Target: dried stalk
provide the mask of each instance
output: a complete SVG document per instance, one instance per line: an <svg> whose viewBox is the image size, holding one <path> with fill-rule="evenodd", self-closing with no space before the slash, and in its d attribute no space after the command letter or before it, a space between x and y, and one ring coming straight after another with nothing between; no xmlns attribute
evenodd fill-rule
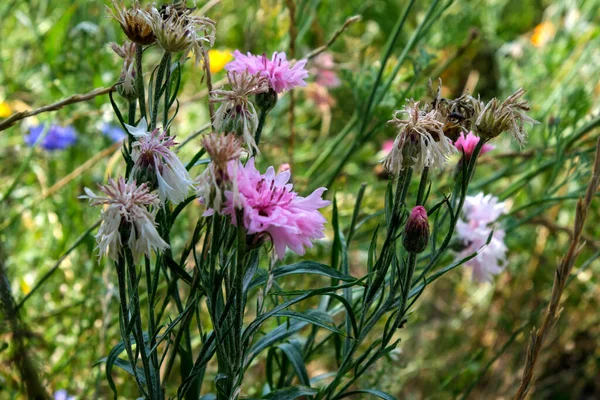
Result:
<svg viewBox="0 0 600 400"><path fill-rule="evenodd" d="M337 39L347 28L349 26L353 23L361 20L361 15L356 15L348 18L345 22L333 35L325 44L315 49L308 54L305 58L309 60L315 57L321 53L327 50Z"/></svg>
<svg viewBox="0 0 600 400"><path fill-rule="evenodd" d="M556 270L555 275L550 302L544 319L541 327L538 331L532 330L528 346L524 372L522 380L514 399L518 400L525 399L530 389L532 381L534 377L534 371L543 342L548 332L558 319L559 313L560 300L569 276L572 271L573 267L578 256L584 247L580 242L587 214L593 198L600 184L600 137L597 142L595 161L593 168L593 174L584 199L578 199L572 239L566 255L560 262Z"/></svg>
<svg viewBox="0 0 600 400"><path fill-rule="evenodd" d="M80 102L87 101L101 95L107 94L115 90L116 85L106 88L101 88L95 89L88 93L74 95L55 103L41 107L35 110L18 112L12 115L6 119L0 122L0 131L7 129L15 123L20 120L46 112L54 111L58 110L67 105L74 104Z"/></svg>

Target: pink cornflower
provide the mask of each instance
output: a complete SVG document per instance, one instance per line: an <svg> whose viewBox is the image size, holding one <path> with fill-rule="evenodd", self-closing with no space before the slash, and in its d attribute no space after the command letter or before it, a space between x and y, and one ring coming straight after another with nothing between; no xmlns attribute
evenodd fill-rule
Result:
<svg viewBox="0 0 600 400"><path fill-rule="evenodd" d="M476 146L479 142L480 138L471 132L470 132L465 136L463 132L461 132L457 140L455 141L454 145L459 152L464 152L465 156L469 159L474 151ZM487 153L495 148L492 144L485 143L480 151L480 155Z"/></svg>
<svg viewBox="0 0 600 400"><path fill-rule="evenodd" d="M225 66L226 71L233 71L241 74L247 71L249 74L254 75L258 73L268 78L270 87L278 93L292 89L297 86L306 86L304 79L308 77L308 72L304 67L308 60L302 60L295 62L292 67L287 59L285 53L279 53L275 52L270 60L265 55L257 56L247 53L247 55L242 54L239 50L235 50L232 55L236 58Z"/></svg>
<svg viewBox="0 0 600 400"><path fill-rule="evenodd" d="M123 242L126 241L127 245L131 251L135 260L144 254L150 258L152 250L161 252L170 246L162 239L156 228L155 218L160 202L158 195L151 193L145 182L138 186L135 181L127 182L121 176L116 182L109 177L107 185L99 185L99 190L104 194L97 195L88 188L83 189L87 193L79 198L90 199L90 205L109 205L102 212L102 223L96 235L100 256L106 255L116 261L122 253Z"/></svg>
<svg viewBox="0 0 600 400"><path fill-rule="evenodd" d="M276 175L273 167L269 167L264 175L255 168L254 158L250 158L245 166L240 161L231 161L229 167L235 170L238 192L230 191L225 192L226 199L222 213L226 215L231 215L233 224L237 225L235 208L243 210L243 223L249 235L256 234L268 235L273 243L278 258L283 260L286 247L300 255L305 254L305 247L312 248L312 240L324 237L324 224L326 220L318 210L330 204L330 201L321 199L326 188L319 188L307 197L302 197L292 190L294 185L288 183L292 174L287 170Z"/></svg>
<svg viewBox="0 0 600 400"><path fill-rule="evenodd" d="M479 282L490 282L492 278L503 270L505 266L507 249L504 243L505 230L493 225L500 216L505 213L505 205L495 197L481 193L475 196L467 196L463 208L463 219L458 221L456 227L459 239L464 247L455 257L461 259L477 252L475 256L464 265L472 268L472 280ZM493 233L490 242L486 243L493 229Z"/></svg>
<svg viewBox="0 0 600 400"><path fill-rule="evenodd" d="M142 119L137 127L125 125L129 132L137 139L132 145L132 151L131 155L134 165L130 175L140 181L148 182L154 187L158 187L159 197L163 202L167 199L175 204L182 202L192 187L193 181L187 170L177 156L170 148L177 144L172 136L168 136L166 132L158 129L148 133L146 120Z"/></svg>

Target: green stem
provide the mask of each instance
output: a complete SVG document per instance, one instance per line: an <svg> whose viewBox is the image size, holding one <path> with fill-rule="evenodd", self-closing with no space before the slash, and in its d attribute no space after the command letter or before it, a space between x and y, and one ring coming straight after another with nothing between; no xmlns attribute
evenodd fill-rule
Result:
<svg viewBox="0 0 600 400"><path fill-rule="evenodd" d="M143 51L143 46L139 44L136 44L136 88L138 93L138 97L140 109L141 118L146 118L146 108L145 91L143 77L142 61Z"/></svg>
<svg viewBox="0 0 600 400"><path fill-rule="evenodd" d="M153 97L152 104L150 130L156 129L156 125L158 117L158 109L161 97L164 89L163 82L163 77L165 74L170 62L170 52L165 51L159 65L155 84ZM165 109L167 106L168 98L165 102Z"/></svg>
<svg viewBox="0 0 600 400"><path fill-rule="evenodd" d="M257 129L255 135L255 142L258 147L261 137L261 136L264 126L268 112L261 110L259 116L258 124Z"/></svg>

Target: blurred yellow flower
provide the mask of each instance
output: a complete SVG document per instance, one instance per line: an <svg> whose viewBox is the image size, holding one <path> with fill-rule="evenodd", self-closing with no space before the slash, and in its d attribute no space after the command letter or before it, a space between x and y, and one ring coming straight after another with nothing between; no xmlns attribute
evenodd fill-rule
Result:
<svg viewBox="0 0 600 400"><path fill-rule="evenodd" d="M232 60L233 58L229 50L223 50L211 49L210 51L209 49L210 70L211 73L217 73L223 70L226 64Z"/></svg>
<svg viewBox="0 0 600 400"><path fill-rule="evenodd" d="M554 36L556 32L554 25L549 21L544 21L538 25L534 28L533 33L531 40L532 45L539 48L542 47L550 41Z"/></svg>
<svg viewBox="0 0 600 400"><path fill-rule="evenodd" d="M5 102L0 102L0 118L5 118L11 115L12 111L10 106Z"/></svg>

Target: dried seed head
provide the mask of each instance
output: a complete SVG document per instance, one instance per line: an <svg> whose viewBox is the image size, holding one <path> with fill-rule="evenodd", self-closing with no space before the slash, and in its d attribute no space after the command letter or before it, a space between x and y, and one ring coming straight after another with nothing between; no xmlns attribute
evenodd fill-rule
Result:
<svg viewBox="0 0 600 400"><path fill-rule="evenodd" d="M537 124L539 122L526 115L530 108L526 100L521 99L525 93L524 89L520 88L503 102L501 104L498 99L494 98L484 106L482 102L475 102L475 114L477 117L473 128L482 139L489 140L507 131L522 145L526 143L527 137L527 133L524 128L525 123Z"/></svg>
<svg viewBox="0 0 600 400"><path fill-rule="evenodd" d="M444 124L443 129L445 135L455 142L462 132L467 132L471 130L471 127L474 122L474 103L475 99L467 93L456 99L452 100L441 97L442 82L440 78L436 92L433 89L431 79L429 82L429 88L433 98L431 105L431 109L435 110L437 119Z"/></svg>
<svg viewBox="0 0 600 400"><path fill-rule="evenodd" d="M392 120L388 122L398 128L398 134L394 142L393 148L383 161L385 169L389 172L396 174L400 171L409 167L414 168L418 173L426 167L443 167L450 155L457 151L450 140L445 135L443 131L444 124L437 119L437 114L435 110L423 111L419 109L419 103L410 100L403 110L396 111ZM397 116L402 113L407 114L408 119L401 119Z"/></svg>
<svg viewBox="0 0 600 400"><path fill-rule="evenodd" d="M151 27L148 23L145 14L152 8L151 4L144 9L141 9L139 1L135 0L130 8L126 8L124 3L116 0L112 0L113 8L107 7L107 11L110 17L116 20L120 24L122 29L129 39L135 43L144 46L152 44L157 40Z"/></svg>
<svg viewBox="0 0 600 400"><path fill-rule="evenodd" d="M110 43L110 46L115 53L121 57L124 61L119 80L120 85L117 88L118 93L128 100L132 100L137 99L138 95L135 83L136 74L135 65L135 44L127 40L121 47L115 43Z"/></svg>
<svg viewBox="0 0 600 400"><path fill-rule="evenodd" d="M223 132L235 132L237 135L242 136L250 151L254 153L260 153L254 139L254 135L258 126L258 117L256 109L254 105L250 100L250 96L269 91L268 79L258 74L253 76L247 73L228 72L228 78L231 86L231 90L226 90L220 89L212 91L210 101L214 103L221 103L215 114L215 119L214 124L216 129Z"/></svg>
<svg viewBox="0 0 600 400"><path fill-rule="evenodd" d="M239 137L232 133L225 134L211 133L202 138L202 145L206 150L210 157L212 162L221 170L226 170L229 161L238 159L241 155L242 151L242 143Z"/></svg>
<svg viewBox="0 0 600 400"><path fill-rule="evenodd" d="M178 5L168 5L163 7L159 10L153 7L144 14L147 22L151 27L155 35L160 46L166 51L172 53L192 51L195 55L197 64L203 56L203 43L205 42L212 46L214 40L215 22L205 17L191 15L192 10Z"/></svg>

